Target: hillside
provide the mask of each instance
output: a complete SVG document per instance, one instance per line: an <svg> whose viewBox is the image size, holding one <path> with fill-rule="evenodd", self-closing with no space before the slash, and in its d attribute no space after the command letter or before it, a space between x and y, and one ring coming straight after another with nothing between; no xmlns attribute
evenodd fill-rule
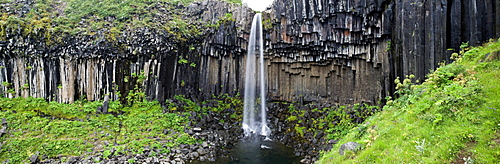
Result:
<svg viewBox="0 0 500 164"><path fill-rule="evenodd" d="M367 119L363 124L353 129L329 152L325 152L319 163L465 163L500 163L500 98L500 88L499 84L500 72L500 41L494 41L480 47L470 48L465 44L461 45L462 51L458 53L454 53L451 58L455 60L452 64L444 64L433 72L427 75L427 79L421 84L414 84L412 75L402 81L399 79L395 79L397 99L388 98L387 105L383 107L383 111ZM356 142L362 145L353 150L345 152L345 155L339 155L339 149L341 145L348 142Z"/></svg>

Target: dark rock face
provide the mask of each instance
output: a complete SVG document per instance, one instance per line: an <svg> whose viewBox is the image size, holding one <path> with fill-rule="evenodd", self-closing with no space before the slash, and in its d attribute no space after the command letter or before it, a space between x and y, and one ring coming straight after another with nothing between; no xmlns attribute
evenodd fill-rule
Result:
<svg viewBox="0 0 500 164"><path fill-rule="evenodd" d="M305 1L293 0L278 0L273 5L264 24L268 23L268 33L267 37L269 70L268 82L269 86L269 94L274 99L289 101L315 101L327 100L332 103L375 102L392 92L394 78L414 74L418 78L423 79L430 70L436 68L441 61L449 61L450 54L454 51L458 51L462 42L468 42L472 45L477 45L491 38L500 38L499 2L490 0L470 0L466 1L448 0L416 1L364 0L355 1L349 0L336 0L332 1L314 0Z"/></svg>
<svg viewBox="0 0 500 164"><path fill-rule="evenodd" d="M460 50L460 45L464 42L469 42L470 45L478 45L491 38L496 38L500 37L500 13L498 9L500 8L500 2L493 0L467 0L463 1L457 0L439 0L425 1L419 0L409 1L397 0L393 2L394 6L394 15L392 43L394 46L394 57L391 64L394 65L393 75L402 77L405 75L413 74L422 79L430 69L435 69L441 61L448 61L452 52Z"/></svg>
<svg viewBox="0 0 500 164"><path fill-rule="evenodd" d="M326 101L333 103L375 102L386 96L387 86L390 82L388 75L390 71L388 46L390 41L392 23L386 23L393 19L392 10L387 8L388 1L319 1L279 0L274 3L270 12L264 20L270 27L267 35L269 71L268 80L269 95L274 99L286 101L315 101L319 102Z"/></svg>
<svg viewBox="0 0 500 164"><path fill-rule="evenodd" d="M448 59L450 52L458 50L461 43L468 41L473 46L494 37L500 37L500 3L494 0L426 0L405 1L401 0L277 0L269 10L263 13L263 22L265 31L268 97L276 101L319 102L325 104L375 103L391 93L393 79L414 73L421 80L429 70L436 68L439 62ZM0 81L4 82L0 90L5 97L40 97L61 102L72 102L78 99L101 100L108 93L113 101L118 98L118 90L123 98L135 85L139 74L145 75L145 80L138 86L143 86L148 98L162 102L174 95L183 94L192 99L205 99L225 93L232 95L243 89L246 47L250 26L254 12L248 8L215 1L207 0L176 8L186 13L183 18L194 24L220 24L216 27L200 26L202 34L179 41L159 29L144 28L125 31L113 40L106 39L106 31L101 31L91 36L87 35L65 36L56 44L48 44L42 37L22 35L22 30L10 29L0 44ZM232 19L218 22L228 13L232 13ZM21 10L12 13L23 15ZM169 22L158 17L158 21Z"/></svg>
<svg viewBox="0 0 500 164"><path fill-rule="evenodd" d="M65 36L60 44L48 45L43 38L24 36L21 30L12 30L7 33L6 40L0 47L0 80L8 85L2 85L1 92L5 97L42 97L52 101L66 102L70 103L83 98L90 100L102 100L105 94L109 94L111 100L116 100L120 94L122 98L133 89L139 76L145 76L145 80L137 86L143 87L149 99L163 101L168 98L180 94L187 95L194 99L201 99L224 93L235 94L241 82L240 71L241 60L246 47L245 31L253 16L250 8L229 4L223 2L206 0L208 1L187 6L177 6L185 12L185 19L194 24L214 24L228 13L232 13L234 20L221 23L217 28L212 27L203 29L201 36L188 37L182 42L175 40L174 36L158 29L143 28L125 31L114 40L106 39L105 30L91 36L85 35ZM185 58L186 64L179 61Z"/></svg>

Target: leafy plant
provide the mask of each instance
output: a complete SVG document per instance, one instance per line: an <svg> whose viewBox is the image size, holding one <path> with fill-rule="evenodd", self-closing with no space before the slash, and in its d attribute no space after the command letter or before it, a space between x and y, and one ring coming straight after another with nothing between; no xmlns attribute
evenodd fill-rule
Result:
<svg viewBox="0 0 500 164"><path fill-rule="evenodd" d="M11 84L13 83L10 83L6 81L2 82L2 85L7 88L8 88L13 85Z"/></svg>
<svg viewBox="0 0 500 164"><path fill-rule="evenodd" d="M190 62L188 60L181 57L180 57L178 61L179 64L186 64Z"/></svg>

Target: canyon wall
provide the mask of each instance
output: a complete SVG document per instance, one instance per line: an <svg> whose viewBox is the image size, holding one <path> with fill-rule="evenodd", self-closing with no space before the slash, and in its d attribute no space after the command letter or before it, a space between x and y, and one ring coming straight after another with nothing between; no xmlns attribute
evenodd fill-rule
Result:
<svg viewBox="0 0 500 164"><path fill-rule="evenodd" d="M414 73L421 80L429 70L436 68L439 62L446 61L451 53L458 50L463 41L475 46L489 39L500 37L500 3L494 0L410 0L276 0L269 10L263 12L268 96L270 101L294 101L307 103L312 102L320 104L376 103L392 93L393 79ZM1 93L7 97L41 97L58 102L73 102L78 99L101 100L107 93L116 100L135 88L137 79L146 78L139 86L144 90L148 98L162 102L178 94L186 95L190 98L202 100L212 96L226 93L233 95L243 91L243 84L247 41L254 12L248 7L208 0L189 5L176 7L186 13L183 18L194 24L217 24L216 27L199 25L202 34L181 41L159 29L146 28L123 31L115 40L107 39L104 29L94 35L67 35L57 44L49 44L43 36L24 35L21 29L8 29L0 48ZM232 19L223 19L229 12Z"/></svg>

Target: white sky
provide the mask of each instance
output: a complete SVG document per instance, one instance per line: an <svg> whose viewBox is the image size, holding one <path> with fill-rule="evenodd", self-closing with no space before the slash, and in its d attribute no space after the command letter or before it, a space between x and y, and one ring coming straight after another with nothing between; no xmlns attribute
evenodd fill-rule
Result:
<svg viewBox="0 0 500 164"><path fill-rule="evenodd" d="M244 5L246 3L249 7L256 11L263 11L272 4L273 0L242 0Z"/></svg>

